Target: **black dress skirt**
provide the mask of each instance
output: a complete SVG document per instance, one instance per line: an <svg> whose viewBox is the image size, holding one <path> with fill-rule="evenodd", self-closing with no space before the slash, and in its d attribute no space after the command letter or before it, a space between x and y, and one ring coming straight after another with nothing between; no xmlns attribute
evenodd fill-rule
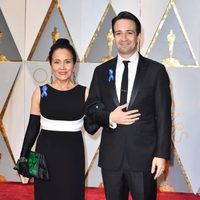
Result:
<svg viewBox="0 0 200 200"><path fill-rule="evenodd" d="M84 113L85 91L85 87L78 85L73 88L73 89L65 91L59 91L48 85L41 86L41 98L40 102L41 120L41 131L36 144L36 152L39 152L45 155L50 177L50 181L45 181L36 179L34 180L35 196L35 200L84 200L84 183L85 165L84 148L81 130L71 130L75 126L74 122L82 123ZM44 128L42 124L42 118L49 120L49 123L53 122L53 130L49 130L48 126ZM69 126L69 130L63 130L57 121L61 121L61 124L66 123L65 129Z"/></svg>

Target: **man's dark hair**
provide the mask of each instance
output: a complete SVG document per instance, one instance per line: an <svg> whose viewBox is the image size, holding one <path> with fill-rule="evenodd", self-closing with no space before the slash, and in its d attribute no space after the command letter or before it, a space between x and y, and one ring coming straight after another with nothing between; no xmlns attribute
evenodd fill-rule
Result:
<svg viewBox="0 0 200 200"><path fill-rule="evenodd" d="M121 19L128 19L133 21L136 25L136 30L137 36L140 32L141 34L141 24L137 17L131 13L126 11L121 11L123 12L120 12L117 16L112 19L112 31L114 35L114 26L117 21Z"/></svg>
<svg viewBox="0 0 200 200"><path fill-rule="evenodd" d="M70 51L73 57L73 61L75 65L76 61L76 54L75 50L71 44L70 44L69 40L64 38L61 38L59 39L52 45L50 49L48 58L51 65L52 61L52 58L53 54L56 50L60 48L62 49L66 49Z"/></svg>

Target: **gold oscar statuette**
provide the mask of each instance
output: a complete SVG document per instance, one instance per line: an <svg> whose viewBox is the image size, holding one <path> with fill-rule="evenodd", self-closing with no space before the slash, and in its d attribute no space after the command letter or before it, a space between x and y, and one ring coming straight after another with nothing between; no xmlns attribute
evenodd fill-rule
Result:
<svg viewBox="0 0 200 200"><path fill-rule="evenodd" d="M101 59L103 60L100 61L105 62L113 58L112 53L113 43L114 37L112 31L112 29L110 28L108 33L107 34L107 38L108 52L108 56L107 56Z"/></svg>
<svg viewBox="0 0 200 200"><path fill-rule="evenodd" d="M56 2L57 8L60 8L60 0L57 0Z"/></svg>
<svg viewBox="0 0 200 200"><path fill-rule="evenodd" d="M9 61L6 57L5 55L0 53L0 62L4 62ZM0 31L0 45L3 37L3 32Z"/></svg>
<svg viewBox="0 0 200 200"><path fill-rule="evenodd" d="M57 27L54 27L54 30L51 35L52 35L52 38L54 44L59 38L59 32L57 31Z"/></svg>
<svg viewBox="0 0 200 200"><path fill-rule="evenodd" d="M176 38L175 34L174 34L172 29L170 29L170 31L168 35L167 36L168 45L169 57L164 59L163 58L162 64L165 64L163 65L171 67L174 66L181 66L180 62L175 58L173 58L174 43Z"/></svg>

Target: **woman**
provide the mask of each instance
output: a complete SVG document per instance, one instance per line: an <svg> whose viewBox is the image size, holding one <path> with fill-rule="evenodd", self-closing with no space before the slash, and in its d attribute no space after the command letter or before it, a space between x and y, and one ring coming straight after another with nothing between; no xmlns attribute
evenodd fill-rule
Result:
<svg viewBox="0 0 200 200"><path fill-rule="evenodd" d="M74 48L72 47L67 39L58 39L52 46L49 53L49 60L54 78L54 82L41 86L35 90L32 97L31 112L30 118L25 137L20 157L21 162L19 164L20 168L19 173L29 178L29 174L27 167L26 159L31 149L31 148L35 141L41 126L41 130L36 145L36 151L44 155L46 160L50 178L48 181L45 181L35 178L34 182L35 194L35 200L84 200L84 180L85 166L84 149L81 128L83 124L84 104L88 94L88 91L86 87L76 84L72 79L74 73L76 60L76 54Z"/></svg>

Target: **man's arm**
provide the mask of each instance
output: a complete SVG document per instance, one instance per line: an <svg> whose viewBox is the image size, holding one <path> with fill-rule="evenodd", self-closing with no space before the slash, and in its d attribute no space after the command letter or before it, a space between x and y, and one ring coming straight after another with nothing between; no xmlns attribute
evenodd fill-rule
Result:
<svg viewBox="0 0 200 200"><path fill-rule="evenodd" d="M156 115L155 116L157 131L157 143L155 156L152 162L152 166L151 171L152 173L156 172L154 179L155 177L155 179L159 177L163 172L165 168L165 164L167 159L168 161L170 157L171 135L171 99L170 84L168 75L164 66L160 71L157 82L155 93L155 111Z"/></svg>
<svg viewBox="0 0 200 200"><path fill-rule="evenodd" d="M88 111L90 111L91 105L94 105L95 108L95 102L96 104L101 103L103 104L101 96L100 88L100 84L98 78L98 74L97 67L94 72L92 80L90 86L88 100L87 98L85 109L85 114L89 116L93 122L99 125L99 126L108 127L109 127L109 112L103 109L99 109L98 106L97 109L94 111L96 112L90 112L92 113L88 115Z"/></svg>

